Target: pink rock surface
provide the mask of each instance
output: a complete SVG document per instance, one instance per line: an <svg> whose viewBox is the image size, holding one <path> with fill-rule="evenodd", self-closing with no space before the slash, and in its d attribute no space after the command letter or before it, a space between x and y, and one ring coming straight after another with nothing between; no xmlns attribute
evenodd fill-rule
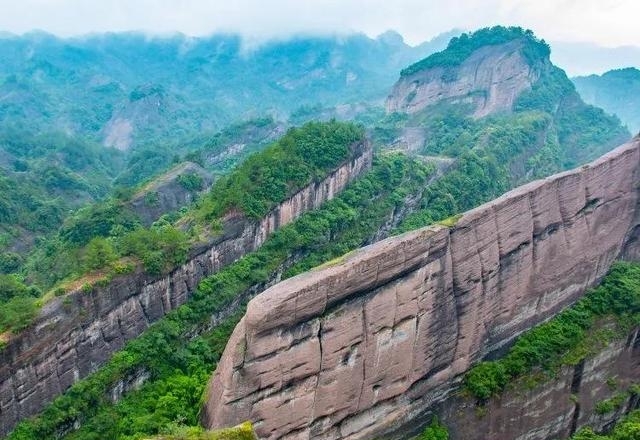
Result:
<svg viewBox="0 0 640 440"><path fill-rule="evenodd" d="M254 422L258 437L272 439L359 439L380 436L446 398L462 374L474 363L513 340L519 333L549 318L578 299L586 289L599 281L618 256L636 254L638 224L640 139L635 139L588 165L519 187L503 196L464 214L454 227L431 226L394 237L359 250L337 265L312 271L277 284L250 301L243 321L237 326L210 385L203 418L206 428L231 426L248 419Z"/></svg>
<svg viewBox="0 0 640 440"><path fill-rule="evenodd" d="M152 277L138 271L115 279L108 286L97 288L88 294L80 290L71 293L65 298L56 298L45 306L40 316L33 325L11 339L0 353L0 436L8 433L19 420L35 414L54 398L80 379L95 371L107 361L112 353L122 348L127 341L140 335L148 326L187 301L201 279L214 273L246 254L256 249L279 227L289 223L304 213L335 197L349 183L369 169L372 161L372 150L366 141L353 147L353 157L322 180L311 184L293 195L258 222L237 216L226 220L223 235L199 249L193 249L189 261L165 276ZM116 388L122 388L127 384L117 384Z"/></svg>

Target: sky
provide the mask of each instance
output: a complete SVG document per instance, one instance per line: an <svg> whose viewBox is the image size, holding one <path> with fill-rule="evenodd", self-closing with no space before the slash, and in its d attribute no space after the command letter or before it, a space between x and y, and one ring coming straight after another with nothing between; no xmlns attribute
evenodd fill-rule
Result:
<svg viewBox="0 0 640 440"><path fill-rule="evenodd" d="M548 41L587 42L607 47L626 46L640 46L640 1L636 0L0 0L0 30L19 34L36 29L47 31L60 36L73 36L96 32L136 30L159 34L178 32L198 36L224 31L241 33L249 40L260 40L285 37L294 34L342 33L358 31L374 37L392 28L402 34L408 43L417 44L453 28L470 30L494 24L517 25L533 29L536 34Z"/></svg>

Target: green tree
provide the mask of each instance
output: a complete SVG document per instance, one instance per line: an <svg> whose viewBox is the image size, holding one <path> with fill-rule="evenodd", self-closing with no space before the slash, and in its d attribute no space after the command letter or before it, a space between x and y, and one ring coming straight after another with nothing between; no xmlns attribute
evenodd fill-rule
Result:
<svg viewBox="0 0 640 440"><path fill-rule="evenodd" d="M90 270L94 270L102 268L106 266L117 259L117 255L110 241L101 237L94 237L88 244L85 249L84 262L85 267Z"/></svg>

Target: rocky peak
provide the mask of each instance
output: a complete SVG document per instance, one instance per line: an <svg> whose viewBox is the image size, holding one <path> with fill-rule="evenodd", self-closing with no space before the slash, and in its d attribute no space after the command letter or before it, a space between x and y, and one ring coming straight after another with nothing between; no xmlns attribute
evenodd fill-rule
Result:
<svg viewBox="0 0 640 440"><path fill-rule="evenodd" d="M453 38L445 50L434 54L403 70L399 79L387 100L387 112L416 113L431 105L441 102L468 104L472 107L474 117L479 117L498 112L511 111L518 96L533 85L550 66L549 55L549 48L545 42L534 37L531 31L516 28L494 27Z"/></svg>

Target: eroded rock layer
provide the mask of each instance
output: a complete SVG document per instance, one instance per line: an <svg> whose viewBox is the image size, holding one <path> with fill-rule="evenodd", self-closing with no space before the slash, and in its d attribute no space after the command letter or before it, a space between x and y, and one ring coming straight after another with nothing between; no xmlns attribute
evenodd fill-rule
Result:
<svg viewBox="0 0 640 440"><path fill-rule="evenodd" d="M393 88L386 102L387 112L397 112L416 113L431 105L443 102L462 103L470 104L474 110L474 116L480 117L497 112L511 110L518 96L524 91L530 89L540 76L541 66L531 67L522 52L524 45L524 40L515 40L506 44L485 46L477 50L459 66L452 68L444 66L425 69L400 78Z"/></svg>
<svg viewBox="0 0 640 440"><path fill-rule="evenodd" d="M105 287L98 287L89 292L78 291L52 301L43 308L41 315L31 327L10 340L0 353L0 434L6 434L19 420L37 413L48 402L79 380L97 369L129 340L138 336L152 323L186 302L202 278L210 275L260 246L273 231L337 195L347 184L371 167L372 151L367 143L353 146L354 152L352 158L321 181L312 183L287 199L260 221L252 221L238 214L224 219L223 233L210 242L192 250L191 256L186 263L165 276L153 277L139 271L115 279ZM132 382L145 379L143 374Z"/></svg>
<svg viewBox="0 0 640 440"><path fill-rule="evenodd" d="M425 422L430 420L431 414L438 413L440 420L447 426L452 439L479 440L532 440L567 439L582 427L589 426L599 431L607 430L624 414L638 406L640 398L629 390L640 381L640 340L637 328L628 334L628 338L612 342L596 355L590 356L576 365L563 367L553 379L547 378L537 385L518 383L498 397L490 400L484 407L477 407L471 399L455 395L435 407ZM611 399L617 402L610 410L602 410L599 406ZM418 434L407 429L400 432L404 438Z"/></svg>
<svg viewBox="0 0 640 440"><path fill-rule="evenodd" d="M464 214L454 227L432 226L394 237L360 250L339 264L304 274L271 287L250 302L246 314L234 331L210 385L203 418L206 427L230 426L251 419L260 439L362 439L385 435L450 396L463 373L474 363L512 341L519 333L549 318L579 298L586 288L597 283L620 254L637 255L640 142L637 138L588 165L522 186L487 204Z"/></svg>

